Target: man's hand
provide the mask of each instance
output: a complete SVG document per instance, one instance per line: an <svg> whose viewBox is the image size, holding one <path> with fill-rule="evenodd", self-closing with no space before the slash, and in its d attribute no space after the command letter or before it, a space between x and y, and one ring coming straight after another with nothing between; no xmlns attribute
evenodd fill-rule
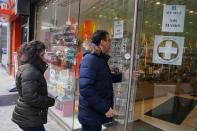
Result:
<svg viewBox="0 0 197 131"><path fill-rule="evenodd" d="M116 114L117 116L117 112L111 108L108 110L109 111L105 113L106 117L110 118L115 116Z"/></svg>
<svg viewBox="0 0 197 131"><path fill-rule="evenodd" d="M140 75L139 71L135 71L137 70L133 71L133 78L134 80L138 80L138 79Z"/></svg>

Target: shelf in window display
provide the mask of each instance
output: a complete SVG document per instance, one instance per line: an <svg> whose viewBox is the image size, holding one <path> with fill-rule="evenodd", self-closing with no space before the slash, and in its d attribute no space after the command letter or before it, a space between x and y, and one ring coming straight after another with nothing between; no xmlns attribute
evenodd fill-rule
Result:
<svg viewBox="0 0 197 131"><path fill-rule="evenodd" d="M67 26L62 29L64 30L59 30L59 32L54 32L53 35L53 43L57 45L64 45L66 46L77 45L77 31L75 27L69 26Z"/></svg>
<svg viewBox="0 0 197 131"><path fill-rule="evenodd" d="M57 40L53 41L52 45L53 43L53 45L64 46L70 46L77 45L77 39L73 39L68 41L65 41L65 39L60 39L62 40Z"/></svg>
<svg viewBox="0 0 197 131"><path fill-rule="evenodd" d="M74 64L75 62L75 58L77 53L77 49L71 46L72 47L66 46L54 46L50 49L52 50L51 53L47 53L47 58L48 62L54 65L70 64Z"/></svg>

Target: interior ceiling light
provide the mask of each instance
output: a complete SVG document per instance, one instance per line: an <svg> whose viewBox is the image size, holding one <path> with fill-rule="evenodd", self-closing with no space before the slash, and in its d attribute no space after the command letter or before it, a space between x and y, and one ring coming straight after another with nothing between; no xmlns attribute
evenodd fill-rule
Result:
<svg viewBox="0 0 197 131"><path fill-rule="evenodd" d="M49 7L45 6L45 10L49 9L47 8Z"/></svg>
<svg viewBox="0 0 197 131"><path fill-rule="evenodd" d="M161 3L160 2L156 2L156 5L160 5Z"/></svg>
<svg viewBox="0 0 197 131"><path fill-rule="evenodd" d="M189 22L189 24L192 24L194 22Z"/></svg>
<svg viewBox="0 0 197 131"><path fill-rule="evenodd" d="M95 7L94 5L93 9L97 8Z"/></svg>
<svg viewBox="0 0 197 131"><path fill-rule="evenodd" d="M53 3L51 4L54 4L58 1L55 0L51 2Z"/></svg>
<svg viewBox="0 0 197 131"><path fill-rule="evenodd" d="M104 16L100 14L99 17L102 18Z"/></svg>
<svg viewBox="0 0 197 131"><path fill-rule="evenodd" d="M70 9L71 11L71 7L70 0L67 2L69 3L68 8L68 18L66 22L66 25L71 25L70 14L71 16L70 12L71 13Z"/></svg>
<svg viewBox="0 0 197 131"><path fill-rule="evenodd" d="M69 20L67 20L66 23L66 25L71 25L71 21Z"/></svg>
<svg viewBox="0 0 197 131"><path fill-rule="evenodd" d="M117 20L118 18L119 17L114 17L114 20Z"/></svg>
<svg viewBox="0 0 197 131"><path fill-rule="evenodd" d="M194 11L190 10L189 12L190 14L194 13Z"/></svg>

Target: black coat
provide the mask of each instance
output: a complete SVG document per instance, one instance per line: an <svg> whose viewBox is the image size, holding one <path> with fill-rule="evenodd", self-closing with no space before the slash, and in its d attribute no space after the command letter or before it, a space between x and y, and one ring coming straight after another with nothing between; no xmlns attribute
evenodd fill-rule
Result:
<svg viewBox="0 0 197 131"><path fill-rule="evenodd" d="M15 107L12 117L12 121L13 121L17 124L22 127L34 127L42 125L46 123L47 121L47 117L48 107L54 106L54 102L55 102L53 98L48 97L47 86L46 79L45 81L44 75L43 75L46 69L46 64L39 58L35 60L37 61L26 63L20 66L17 72L16 79L16 85L19 91L19 98Z"/></svg>

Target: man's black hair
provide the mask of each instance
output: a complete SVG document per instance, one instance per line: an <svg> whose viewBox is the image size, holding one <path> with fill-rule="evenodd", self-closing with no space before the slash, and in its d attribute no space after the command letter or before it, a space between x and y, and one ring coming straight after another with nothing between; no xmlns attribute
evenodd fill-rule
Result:
<svg viewBox="0 0 197 131"><path fill-rule="evenodd" d="M92 43L97 44L95 45L99 45L101 41L102 40L106 40L107 39L107 35L109 35L109 33L105 30L98 30L93 34L92 39Z"/></svg>

